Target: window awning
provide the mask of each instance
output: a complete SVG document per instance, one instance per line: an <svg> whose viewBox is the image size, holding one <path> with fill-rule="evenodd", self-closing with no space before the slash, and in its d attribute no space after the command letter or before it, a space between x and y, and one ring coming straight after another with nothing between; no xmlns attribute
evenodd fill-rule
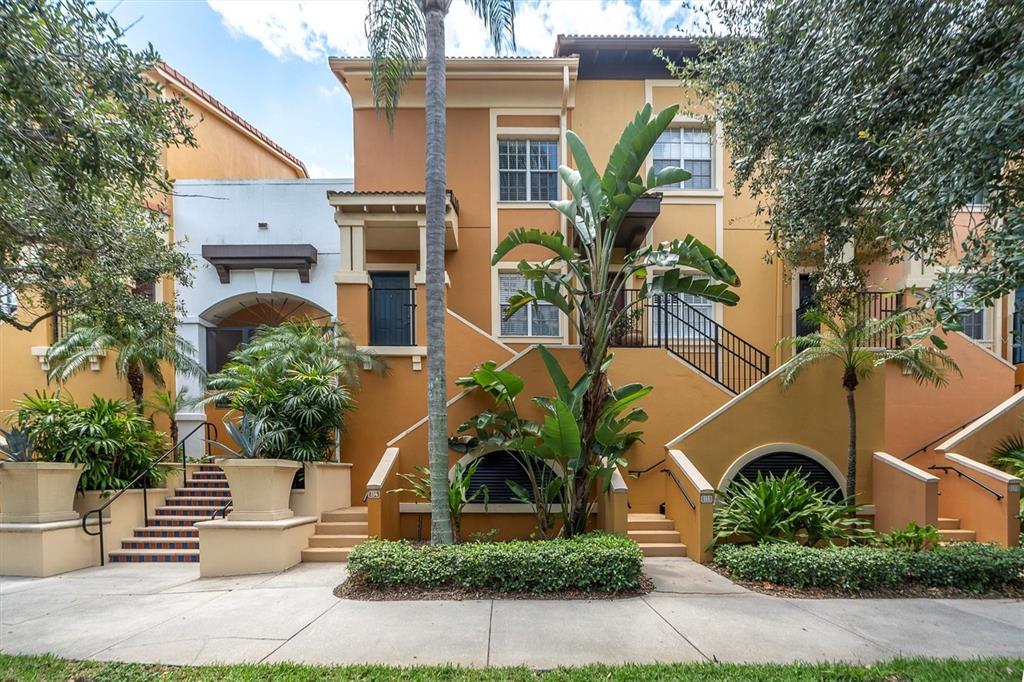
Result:
<svg viewBox="0 0 1024 682"><path fill-rule="evenodd" d="M307 284L310 280L310 267L317 262L317 249L311 244L229 244L225 245L202 245L202 257L216 268L221 283L229 283L231 270L275 269L295 270L299 273L300 281Z"/></svg>

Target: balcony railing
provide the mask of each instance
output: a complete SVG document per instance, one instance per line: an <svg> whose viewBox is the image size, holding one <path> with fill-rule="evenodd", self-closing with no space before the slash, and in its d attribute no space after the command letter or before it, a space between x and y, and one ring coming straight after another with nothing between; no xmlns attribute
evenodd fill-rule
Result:
<svg viewBox="0 0 1024 682"><path fill-rule="evenodd" d="M610 345L621 347L663 347L714 381L735 393L740 393L768 374L770 362L769 356L676 295L660 295L638 300L639 290L626 290L619 308L627 311L613 331Z"/></svg>
<svg viewBox="0 0 1024 682"><path fill-rule="evenodd" d="M416 326L415 322L416 296L416 288L394 288L372 287L369 292L370 344L374 346L416 346Z"/></svg>
<svg viewBox="0 0 1024 682"><path fill-rule="evenodd" d="M1019 310L1013 313L1011 325L1012 361L1015 364L1024 364L1024 313Z"/></svg>
<svg viewBox="0 0 1024 682"><path fill-rule="evenodd" d="M901 295L896 292L865 292L860 293L859 302L859 312L861 317L882 320L901 312ZM870 340L870 346L877 348L885 348L889 349L896 348L900 345L900 335L894 331L877 333Z"/></svg>

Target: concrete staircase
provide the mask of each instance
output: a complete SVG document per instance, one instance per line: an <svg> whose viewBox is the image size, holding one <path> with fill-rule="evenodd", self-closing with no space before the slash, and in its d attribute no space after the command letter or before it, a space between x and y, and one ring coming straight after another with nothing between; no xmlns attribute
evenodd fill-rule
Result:
<svg viewBox="0 0 1024 682"><path fill-rule="evenodd" d="M301 552L302 562L338 562L347 561L351 549L368 538L368 519L366 507L350 507L322 513L321 522L316 524L314 535L310 537L309 547Z"/></svg>
<svg viewBox="0 0 1024 682"><path fill-rule="evenodd" d="M659 513L628 513L627 526L628 537L638 543L644 555L648 557L658 557L673 556L686 557L688 548L682 542L680 534L676 529L674 521Z"/></svg>
<svg viewBox="0 0 1024 682"><path fill-rule="evenodd" d="M133 529L133 537L122 539L121 549L109 552L109 561L113 563L132 562L199 562L199 538L195 523L209 520L212 514L230 500L230 492L226 478L220 468L214 465L201 465L181 487L175 489L174 495L166 498L164 506L156 508L151 515L147 526Z"/></svg>
<svg viewBox="0 0 1024 682"><path fill-rule="evenodd" d="M975 542L977 533L973 530L961 529L961 522L960 518L941 517L938 520L938 529L943 543L963 542Z"/></svg>

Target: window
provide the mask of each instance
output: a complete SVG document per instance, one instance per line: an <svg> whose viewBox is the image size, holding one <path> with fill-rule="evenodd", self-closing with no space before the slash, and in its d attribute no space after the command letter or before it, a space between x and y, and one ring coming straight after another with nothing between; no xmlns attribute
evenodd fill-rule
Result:
<svg viewBox="0 0 1024 682"><path fill-rule="evenodd" d="M558 191L557 186L558 145L556 140L501 139L499 143L499 200L504 201L547 201L557 199Z"/></svg>
<svg viewBox="0 0 1024 682"><path fill-rule="evenodd" d="M248 343L257 330L257 327L221 327L207 329L207 345L206 349L207 355L206 369L209 374L221 371L228 361L230 353L244 344Z"/></svg>
<svg viewBox="0 0 1024 682"><path fill-rule="evenodd" d="M547 302L540 302L536 305L530 304L520 309L508 319L504 317L510 297L518 291L528 289L529 284L523 276L516 272L499 272L500 288L501 336L536 336L555 337L559 336L559 310Z"/></svg>
<svg viewBox="0 0 1024 682"><path fill-rule="evenodd" d="M705 339L714 338L713 322L714 318L713 303L704 297L690 294L667 294L656 297L658 306L664 306L666 313L663 321L658 319L658 314L653 317L652 324L664 326L660 329L654 329L652 333L671 339Z"/></svg>
<svg viewBox="0 0 1024 682"><path fill-rule="evenodd" d="M713 188L712 175L712 136L709 130L698 127L678 127L668 129L660 136L655 145L653 155L653 161L655 172L670 166L683 168L692 174L692 178L680 184L666 186L684 189L709 189Z"/></svg>
<svg viewBox="0 0 1024 682"><path fill-rule="evenodd" d="M960 321L963 327L963 333L969 337L977 341L981 341L988 340L986 320L986 312L984 308L976 309L969 309L965 306L962 306L959 316ZM965 301L973 295L973 291L969 289L964 289L958 292L958 297L961 301Z"/></svg>
<svg viewBox="0 0 1024 682"><path fill-rule="evenodd" d="M13 316L17 309L17 299L14 291L4 288L0 290L0 313L9 316Z"/></svg>

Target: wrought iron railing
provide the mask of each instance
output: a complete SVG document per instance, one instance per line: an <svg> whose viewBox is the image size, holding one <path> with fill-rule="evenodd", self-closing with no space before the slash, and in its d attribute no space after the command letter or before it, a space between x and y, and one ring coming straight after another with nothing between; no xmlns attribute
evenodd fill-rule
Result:
<svg viewBox="0 0 1024 682"><path fill-rule="evenodd" d="M176 461L175 453L180 450L183 479L183 485L187 478L186 458L185 445L187 440L202 429L205 437L205 447L206 457L210 456L210 441L218 440L218 428L213 424L205 421L198 425L151 463L148 467L125 486L109 497L103 505L87 512L82 517L82 529L87 535L99 537L100 565L105 565L106 558L103 528L103 512L115 501L128 490L133 489L141 482L143 494L144 518L144 526L149 526L148 503L148 484L150 475L158 466L162 465ZM93 531L88 527L88 521L91 515L97 515L97 530Z"/></svg>
<svg viewBox="0 0 1024 682"><path fill-rule="evenodd" d="M370 344L377 346L412 346L416 344L416 288L392 288L370 287L369 295Z"/></svg>
<svg viewBox="0 0 1024 682"><path fill-rule="evenodd" d="M973 483L977 486L985 490L994 496L1000 501L1003 499L1004 495L995 490L981 481L955 467L949 466L931 465L927 469L942 471L945 475L951 471L957 474L958 478L963 478Z"/></svg>
<svg viewBox="0 0 1024 682"><path fill-rule="evenodd" d="M1012 361L1015 364L1024 364L1024 311L1018 310L1013 313L1011 325Z"/></svg>
<svg viewBox="0 0 1024 682"><path fill-rule="evenodd" d="M865 291L860 293L858 303L860 317L865 318L883 320L897 314L901 311L901 296L898 292L872 291ZM870 346L876 348L885 348L889 349L898 348L901 342L899 333L894 330L877 333L869 341Z"/></svg>
<svg viewBox="0 0 1024 682"><path fill-rule="evenodd" d="M739 394L767 375L770 368L770 359L768 355L676 295L659 295L640 300L638 290L625 290L620 309L624 311L612 333L611 346L663 347L730 391Z"/></svg>

